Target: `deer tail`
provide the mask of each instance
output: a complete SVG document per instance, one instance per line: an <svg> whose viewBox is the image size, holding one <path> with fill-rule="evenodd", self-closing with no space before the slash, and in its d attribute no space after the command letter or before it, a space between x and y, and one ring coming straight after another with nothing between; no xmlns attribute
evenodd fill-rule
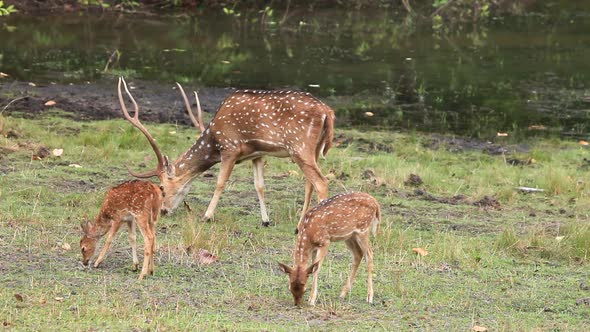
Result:
<svg viewBox="0 0 590 332"><path fill-rule="evenodd" d="M334 136L334 124L335 118L333 110L327 106L325 107L330 111L326 112L326 117L324 121L323 130L322 146L321 151L321 157L325 157L328 151L331 147L333 142Z"/></svg>
<svg viewBox="0 0 590 332"><path fill-rule="evenodd" d="M381 210L379 204L377 204L377 208L375 214L375 218L373 219L372 226L372 232L373 236L376 236L378 234L381 222Z"/></svg>

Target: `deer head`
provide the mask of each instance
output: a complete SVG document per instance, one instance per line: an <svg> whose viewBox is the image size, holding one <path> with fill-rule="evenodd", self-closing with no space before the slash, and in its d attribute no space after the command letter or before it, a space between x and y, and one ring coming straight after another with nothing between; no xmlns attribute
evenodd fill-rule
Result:
<svg viewBox="0 0 590 332"><path fill-rule="evenodd" d="M301 305L302 299L307 287L306 286L309 275L313 274L316 270L318 266L318 262L317 262L306 268L301 265L292 268L282 263L278 263L281 270L289 275L289 289L293 296L294 304L298 306Z"/></svg>
<svg viewBox="0 0 590 332"><path fill-rule="evenodd" d="M96 247L98 240L94 233L94 225L89 221L83 221L80 226L84 234L80 242L80 248L82 256L82 262L84 266L88 265L91 258L95 254Z"/></svg>

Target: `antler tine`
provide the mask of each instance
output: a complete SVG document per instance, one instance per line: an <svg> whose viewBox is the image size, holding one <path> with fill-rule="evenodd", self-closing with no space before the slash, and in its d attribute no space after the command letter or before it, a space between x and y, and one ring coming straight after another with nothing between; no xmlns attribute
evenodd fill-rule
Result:
<svg viewBox="0 0 590 332"><path fill-rule="evenodd" d="M177 82L177 86L178 86L185 104L186 109L192 122L195 127L199 129L200 129L202 133L204 130L202 123L202 119L200 115L200 106L198 103L198 116L196 119L193 113L187 97L182 86Z"/></svg>
<svg viewBox="0 0 590 332"><path fill-rule="evenodd" d="M197 113L198 121L201 132L204 132L205 129L202 117L202 110L200 104L200 103L197 92L195 91L194 91L197 107Z"/></svg>
<svg viewBox="0 0 590 332"><path fill-rule="evenodd" d="M138 118L139 108L134 98L130 92L124 78L120 77L118 84L118 94L119 100L124 116L130 123L141 131L148 140L158 159L158 164L156 169L152 171L144 173L135 173L127 166L128 171L132 176L140 178L147 178L160 175L164 170L165 160L154 139L145 127L141 123ZM131 100L134 106L134 117L130 116L123 99L121 87L122 82L128 96Z"/></svg>

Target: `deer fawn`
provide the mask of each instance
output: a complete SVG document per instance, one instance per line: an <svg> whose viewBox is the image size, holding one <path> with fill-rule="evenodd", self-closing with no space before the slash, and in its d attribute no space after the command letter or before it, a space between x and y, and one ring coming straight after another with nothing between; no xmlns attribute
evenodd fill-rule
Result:
<svg viewBox="0 0 590 332"><path fill-rule="evenodd" d="M373 197L365 193L347 193L334 196L321 202L318 206L308 211L298 226L298 236L296 248L294 254L294 267L279 263L281 270L289 275L290 282L289 287L294 299L295 305L300 305L305 291L308 276L313 273L313 283L309 303L315 305L317 293L318 274L331 242L338 241L344 241L353 254L353 262L349 277L341 292L340 297L343 298L350 290L362 258L366 256L368 273L368 294L367 299L368 303L373 303L373 287L372 283L373 255L369 239L369 231L372 227L372 232L375 237L378 230L381 218L380 206ZM312 257L312 265L308 267L310 253Z"/></svg>
<svg viewBox="0 0 590 332"><path fill-rule="evenodd" d="M153 274L154 270L154 258L156 246L155 227L160 211L162 199L162 192L158 186L148 181L135 180L125 182L109 190L105 198L100 211L94 223L87 221L81 224L84 235L80 242L80 246L83 258L83 264L87 266L96 249L97 241L108 232L105 244L93 266L98 267L104 259L107 252L122 222L126 222L129 228L129 241L132 249L133 265L134 272L138 267L138 261L136 249L136 224L144 237L144 260L139 279L143 279L148 273Z"/></svg>
<svg viewBox="0 0 590 332"><path fill-rule="evenodd" d="M159 167L154 171L138 174L129 170L130 174L138 178L158 177L165 194L162 209L164 213L174 211L189 191L190 185L196 177L216 164L221 163L215 191L203 218L207 220L212 218L222 192L235 164L248 160L252 160L254 172L254 182L260 204L263 225L270 224L264 200L264 156L289 157L299 166L306 178L304 203L302 217L309 207L312 192L315 187L319 200L327 199L328 191L327 179L322 175L317 164L318 156L326 154L332 143L333 137L334 113L332 109L308 93L289 91L268 91L243 90L235 92L225 99L206 129L201 123L195 121L183 91L183 97L191 118L203 132L193 145L172 163L160 153L154 141L144 132L157 155L159 161L163 160L165 166ZM126 114L125 104L121 96L121 82L137 110L137 104L130 93L124 80L120 77L118 89L121 106ZM200 108L197 96L197 107Z"/></svg>

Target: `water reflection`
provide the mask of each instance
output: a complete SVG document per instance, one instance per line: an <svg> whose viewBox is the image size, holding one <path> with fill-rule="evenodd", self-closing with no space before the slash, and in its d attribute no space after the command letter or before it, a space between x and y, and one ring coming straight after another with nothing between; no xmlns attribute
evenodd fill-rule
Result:
<svg viewBox="0 0 590 332"><path fill-rule="evenodd" d="M337 109L340 125L413 128L423 131L451 132L469 136L491 137L498 131L511 131L526 134L529 125L543 125L552 132L586 136L590 127L588 89L590 64L587 60L590 47L590 16L585 12L558 12L554 15L534 15L497 19L489 24L469 27L450 33L435 33L430 26L416 24L412 20L386 12L341 12L330 10L299 17L292 17L283 25L264 25L247 18L236 19L222 13L211 13L189 18L152 18L125 16L61 16L27 17L12 15L6 19L0 32L0 70L20 80L35 81L76 82L99 79L105 75L123 75L167 82L196 82L202 86L264 88L296 88L312 92L326 100ZM116 49L121 57L104 73L106 62Z"/></svg>

